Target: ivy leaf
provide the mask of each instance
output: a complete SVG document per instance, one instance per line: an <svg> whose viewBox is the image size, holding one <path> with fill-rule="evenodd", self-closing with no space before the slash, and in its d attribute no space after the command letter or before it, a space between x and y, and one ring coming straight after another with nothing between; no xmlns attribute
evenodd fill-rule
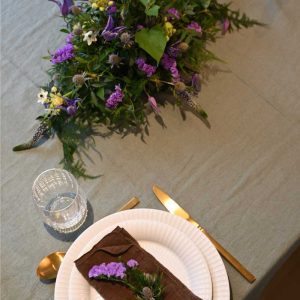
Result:
<svg viewBox="0 0 300 300"><path fill-rule="evenodd" d="M146 52L150 55L158 62L159 62L165 50L167 42L167 38L164 29L159 25L157 25L149 29L143 29L137 32L135 36L135 42L138 43L139 47L146 51Z"/></svg>
<svg viewBox="0 0 300 300"><path fill-rule="evenodd" d="M146 10L146 15L150 16L154 16L157 17L158 15L158 11L159 13L160 6L156 5L155 5L149 9Z"/></svg>
<svg viewBox="0 0 300 300"><path fill-rule="evenodd" d="M209 7L211 0L200 0L201 5L205 8L205 9Z"/></svg>

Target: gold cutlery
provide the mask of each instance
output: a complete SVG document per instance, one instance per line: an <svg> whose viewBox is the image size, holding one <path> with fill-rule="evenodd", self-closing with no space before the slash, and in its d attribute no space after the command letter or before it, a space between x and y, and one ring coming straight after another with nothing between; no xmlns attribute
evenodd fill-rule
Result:
<svg viewBox="0 0 300 300"><path fill-rule="evenodd" d="M39 278L43 280L51 280L55 279L64 257L66 253L64 252L53 252L42 259L39 264L36 270L36 273ZM140 203L140 201L137 197L133 197L118 210L119 211L127 210L133 208Z"/></svg>
<svg viewBox="0 0 300 300"><path fill-rule="evenodd" d="M201 232L207 236L222 256L242 275L248 282L253 283L256 279L254 275L250 272L234 257L218 242L202 227L182 208L167 194L160 189L157 185L153 185L153 191L156 196L162 204L166 207L168 211L175 215L179 216L183 218L198 228Z"/></svg>

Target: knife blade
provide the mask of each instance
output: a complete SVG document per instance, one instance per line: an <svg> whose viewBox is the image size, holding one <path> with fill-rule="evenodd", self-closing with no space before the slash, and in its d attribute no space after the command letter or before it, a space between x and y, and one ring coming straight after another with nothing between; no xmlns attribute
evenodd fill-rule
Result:
<svg viewBox="0 0 300 300"><path fill-rule="evenodd" d="M156 185L153 186L153 191L156 196L161 203L166 207L169 212L180 217L181 217L195 226L204 234L208 237L213 244L222 256L238 271L248 282L253 283L256 279L254 275L249 271L234 257L218 242L197 222L181 207L166 193Z"/></svg>

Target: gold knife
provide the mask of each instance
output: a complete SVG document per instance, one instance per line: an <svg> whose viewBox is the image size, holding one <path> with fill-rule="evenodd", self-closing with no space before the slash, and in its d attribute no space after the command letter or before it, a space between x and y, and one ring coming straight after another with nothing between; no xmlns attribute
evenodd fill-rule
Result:
<svg viewBox="0 0 300 300"><path fill-rule="evenodd" d="M153 191L156 196L162 204L166 207L168 211L175 215L179 216L183 218L198 228L201 232L207 236L222 256L242 275L248 282L252 283L256 280L255 276L251 273L234 257L220 244L202 227L182 208L172 199L171 199L169 195L162 191L158 186L154 185L153 187Z"/></svg>

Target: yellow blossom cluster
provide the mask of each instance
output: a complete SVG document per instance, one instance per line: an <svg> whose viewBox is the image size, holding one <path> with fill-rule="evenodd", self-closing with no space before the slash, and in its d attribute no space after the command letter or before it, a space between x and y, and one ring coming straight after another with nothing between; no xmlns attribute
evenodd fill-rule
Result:
<svg viewBox="0 0 300 300"><path fill-rule="evenodd" d="M165 33L166 31L167 40L169 40L172 35L176 32L176 30L171 23L167 21L167 23L166 21L164 25Z"/></svg>
<svg viewBox="0 0 300 300"><path fill-rule="evenodd" d="M98 10L103 11L108 7L114 5L114 1L106 0L90 0L92 8L95 9L100 9Z"/></svg>
<svg viewBox="0 0 300 300"><path fill-rule="evenodd" d="M57 108L55 107L60 106L64 104L64 100L61 94L58 92L57 87L53 86L51 90L50 97L51 101L50 106L50 108Z"/></svg>

